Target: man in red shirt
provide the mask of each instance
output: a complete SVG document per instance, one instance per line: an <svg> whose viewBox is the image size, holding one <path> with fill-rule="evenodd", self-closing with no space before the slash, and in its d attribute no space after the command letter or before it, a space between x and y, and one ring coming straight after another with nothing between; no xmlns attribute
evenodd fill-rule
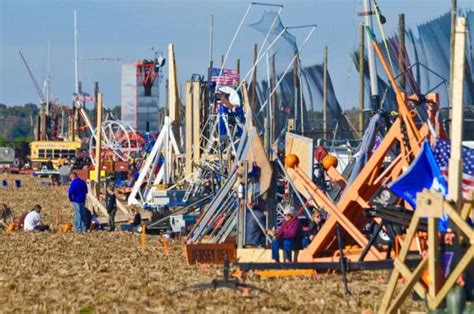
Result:
<svg viewBox="0 0 474 314"><path fill-rule="evenodd" d="M294 207L287 207L284 211L284 217L285 219L278 230L272 243L272 260L275 262L279 262L279 249L283 247L284 255L284 260L288 263L292 262L292 250L298 247L302 241L303 233L302 227L298 218Z"/></svg>

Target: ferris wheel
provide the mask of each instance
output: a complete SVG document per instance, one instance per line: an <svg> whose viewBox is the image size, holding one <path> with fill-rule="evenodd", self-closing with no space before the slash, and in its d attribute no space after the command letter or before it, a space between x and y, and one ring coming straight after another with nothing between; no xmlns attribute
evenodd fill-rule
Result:
<svg viewBox="0 0 474 314"><path fill-rule="evenodd" d="M121 121L113 120L107 120L103 122L101 127L102 131L101 159L105 160L124 161L128 161L142 152L142 148L145 144L145 142L141 135L134 130L130 125ZM94 129L89 141L89 156L95 166L95 156L97 143L96 138L96 130Z"/></svg>

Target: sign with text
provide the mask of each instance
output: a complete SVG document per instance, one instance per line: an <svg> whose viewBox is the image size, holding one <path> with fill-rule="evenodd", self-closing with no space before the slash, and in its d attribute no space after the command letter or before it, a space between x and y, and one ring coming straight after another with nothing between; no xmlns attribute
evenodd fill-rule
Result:
<svg viewBox="0 0 474 314"><path fill-rule="evenodd" d="M197 263L204 264L223 264L227 257L231 263L235 262L236 258L236 247L235 243L223 243L219 244L190 244L186 245L186 255L189 266Z"/></svg>

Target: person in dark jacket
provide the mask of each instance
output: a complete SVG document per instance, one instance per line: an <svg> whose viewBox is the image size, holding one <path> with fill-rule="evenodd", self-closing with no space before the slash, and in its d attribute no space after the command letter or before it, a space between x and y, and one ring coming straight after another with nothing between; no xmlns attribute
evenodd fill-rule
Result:
<svg viewBox="0 0 474 314"><path fill-rule="evenodd" d="M300 222L293 207L287 207L284 211L284 217L285 219L278 230L272 243L272 261L279 263L279 249L283 247L284 255L284 259L286 263L292 262L292 250L300 247L302 240L303 234L303 230Z"/></svg>
<svg viewBox="0 0 474 314"><path fill-rule="evenodd" d="M105 200L106 204L106 209L108 214L109 222L109 230L114 232L115 228L115 216L117 208L116 197L114 190L114 186L113 185L109 185L106 190Z"/></svg>
<svg viewBox="0 0 474 314"><path fill-rule="evenodd" d="M85 182L79 178L75 172L73 172L70 177L72 182L71 183L68 192L69 199L73 205L74 213L74 231L79 232L85 232L87 231L85 219L85 203L86 197L88 190L87 186Z"/></svg>
<svg viewBox="0 0 474 314"><path fill-rule="evenodd" d="M129 215L129 219L127 224L124 224L120 225L120 230L123 231L133 232L136 231L137 227L141 225L141 216L136 207L132 207Z"/></svg>
<svg viewBox="0 0 474 314"><path fill-rule="evenodd" d="M253 211L253 215L250 211L250 209L247 209L246 214L245 239L246 245L256 246L257 247L261 247L265 246L265 236L263 228L265 228L266 223L265 222L266 219L264 214L261 209L259 205L254 205L252 209Z"/></svg>
<svg viewBox="0 0 474 314"><path fill-rule="evenodd" d="M322 214L318 210L314 209L312 213L312 220L309 226L309 228L305 233L305 235L302 242L302 247L305 248L309 245L314 238L317 233L319 232L323 225L325 221L325 220Z"/></svg>

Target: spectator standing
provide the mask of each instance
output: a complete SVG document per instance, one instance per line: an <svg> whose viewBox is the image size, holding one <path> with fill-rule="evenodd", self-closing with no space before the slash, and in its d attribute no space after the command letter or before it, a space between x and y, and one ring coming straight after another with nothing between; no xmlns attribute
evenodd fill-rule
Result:
<svg viewBox="0 0 474 314"><path fill-rule="evenodd" d="M108 213L109 223L109 230L114 232L115 228L115 216L117 208L116 197L114 190L114 186L113 185L109 185L106 190L105 200L107 213Z"/></svg>
<svg viewBox="0 0 474 314"><path fill-rule="evenodd" d="M74 231L79 232L87 232L86 224L85 202L87 193L88 191L86 183L81 179L77 175L74 171L70 176L72 182L71 183L68 192L69 199L73 205L74 213Z"/></svg>

